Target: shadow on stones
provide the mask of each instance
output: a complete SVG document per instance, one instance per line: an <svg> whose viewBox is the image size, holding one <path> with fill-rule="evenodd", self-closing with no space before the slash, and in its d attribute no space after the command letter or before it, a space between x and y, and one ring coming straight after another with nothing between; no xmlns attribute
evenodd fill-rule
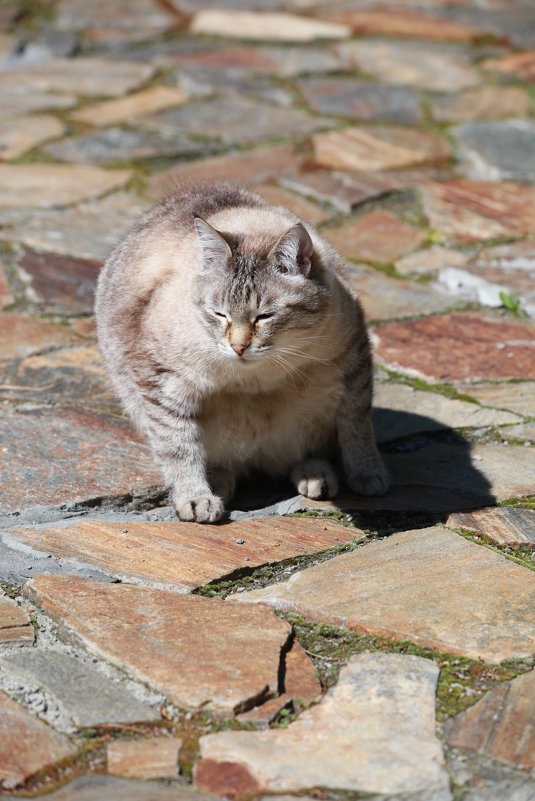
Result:
<svg viewBox="0 0 535 801"><path fill-rule="evenodd" d="M446 521L451 513L495 505L497 500L488 477L478 466L472 455L472 444L461 432L447 427L432 418L408 412L377 407L374 411L374 424L379 447L392 479L392 486L386 495L379 497L356 496L343 484L339 494L333 501L332 509L351 516L354 524L386 534L401 528L418 528ZM274 480L260 474L254 474L241 482L232 504L234 510L257 513L263 510L274 514L309 511L321 515L330 508L328 503L297 501L294 487L286 480Z"/></svg>

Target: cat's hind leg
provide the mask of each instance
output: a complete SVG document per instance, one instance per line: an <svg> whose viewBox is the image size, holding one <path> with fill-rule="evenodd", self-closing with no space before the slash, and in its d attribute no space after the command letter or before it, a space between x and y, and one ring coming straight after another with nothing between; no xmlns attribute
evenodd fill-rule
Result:
<svg viewBox="0 0 535 801"><path fill-rule="evenodd" d="M332 466L326 460L319 458L310 458L302 461L295 465L291 472L291 479L300 494L311 499L325 499L334 497L338 493L339 485L337 476Z"/></svg>

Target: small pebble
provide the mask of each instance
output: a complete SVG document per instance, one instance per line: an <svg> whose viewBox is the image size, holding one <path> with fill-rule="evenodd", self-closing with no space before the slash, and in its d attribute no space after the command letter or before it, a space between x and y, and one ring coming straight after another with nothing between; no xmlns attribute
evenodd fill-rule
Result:
<svg viewBox="0 0 535 801"><path fill-rule="evenodd" d="M244 559L244 561L249 561L249 557L247 556L245 556Z"/></svg>
<svg viewBox="0 0 535 801"><path fill-rule="evenodd" d="M126 528L124 528L123 531L123 533L128 533L128 529Z"/></svg>
<svg viewBox="0 0 535 801"><path fill-rule="evenodd" d="M245 540L243 538L239 538L235 540L235 543L240 545L243 544L244 544Z"/></svg>

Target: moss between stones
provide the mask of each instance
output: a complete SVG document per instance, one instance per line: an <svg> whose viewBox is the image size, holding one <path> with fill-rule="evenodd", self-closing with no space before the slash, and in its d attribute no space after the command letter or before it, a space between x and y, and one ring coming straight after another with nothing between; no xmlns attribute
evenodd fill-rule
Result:
<svg viewBox="0 0 535 801"><path fill-rule="evenodd" d="M510 499L499 502L498 505L500 507L505 507L509 506L517 508L524 508L528 509L535 510L535 495L531 495L522 498Z"/></svg>
<svg viewBox="0 0 535 801"><path fill-rule="evenodd" d="M498 543L482 532L476 532L460 527L452 529L466 539L479 545L481 545L530 570L535 571L535 544L531 546L517 547Z"/></svg>

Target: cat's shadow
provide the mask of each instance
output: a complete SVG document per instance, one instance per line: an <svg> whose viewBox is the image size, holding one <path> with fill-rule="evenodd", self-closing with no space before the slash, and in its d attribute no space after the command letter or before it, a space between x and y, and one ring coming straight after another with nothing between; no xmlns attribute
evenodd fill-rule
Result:
<svg viewBox="0 0 535 801"><path fill-rule="evenodd" d="M374 425L379 446L392 479L392 486L386 495L379 497L366 497L354 495L347 487L342 486L339 494L332 502L332 507L353 516L355 523L386 530L400 526L417 527L446 521L451 513L495 505L496 501L490 482L473 458L471 442L459 432L447 427L432 418L408 412L376 407L373 414ZM296 495L295 488L286 481L275 481L259 473L241 482L236 495L231 504L231 518L246 516L263 511L271 514L296 512L330 507L324 502L311 502Z"/></svg>

